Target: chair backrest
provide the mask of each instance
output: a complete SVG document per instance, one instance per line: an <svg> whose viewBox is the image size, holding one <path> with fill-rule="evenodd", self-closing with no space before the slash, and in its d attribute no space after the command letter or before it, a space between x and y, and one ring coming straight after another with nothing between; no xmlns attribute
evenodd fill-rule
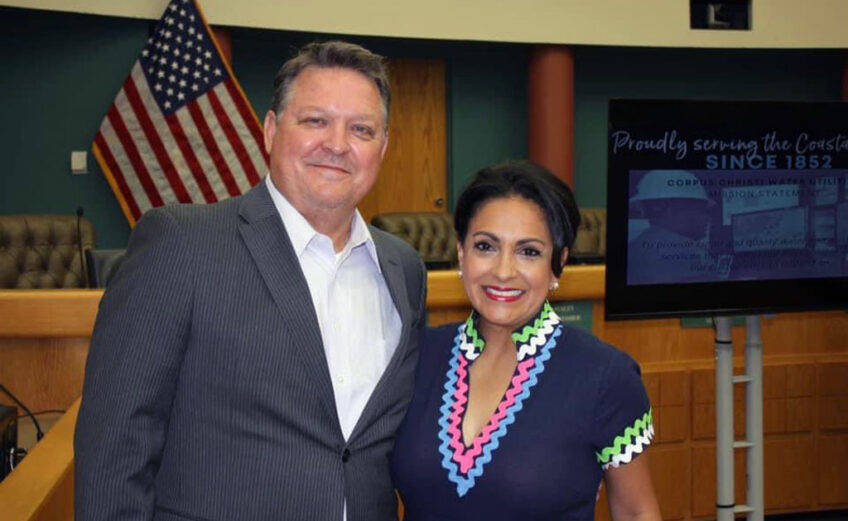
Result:
<svg viewBox="0 0 848 521"><path fill-rule="evenodd" d="M38 289L86 287L83 269L82 251L96 246L94 226L85 218L70 214L13 214L0 216L0 289Z"/></svg>
<svg viewBox="0 0 848 521"><path fill-rule="evenodd" d="M453 226L453 219L450 214L435 212L397 212L380 214L373 218L371 224L375 227L397 236L411 245L421 256L428 268L446 269L457 265L456 243L457 239Z"/></svg>
<svg viewBox="0 0 848 521"><path fill-rule="evenodd" d="M570 261L575 262L588 262L603 262L606 255L606 227L607 213L606 208L580 208L581 222L574 243L570 251Z"/></svg>
<svg viewBox="0 0 848 521"><path fill-rule="evenodd" d="M111 278L117 270L124 258L126 251L125 249L88 249L85 253L89 287L94 288L105 288Z"/></svg>

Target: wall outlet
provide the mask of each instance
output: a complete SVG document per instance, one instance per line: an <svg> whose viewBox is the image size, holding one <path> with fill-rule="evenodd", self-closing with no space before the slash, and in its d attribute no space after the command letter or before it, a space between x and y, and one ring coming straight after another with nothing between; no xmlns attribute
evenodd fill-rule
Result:
<svg viewBox="0 0 848 521"><path fill-rule="evenodd" d="M71 151L71 173L77 175L83 175L88 173L87 160L87 151Z"/></svg>

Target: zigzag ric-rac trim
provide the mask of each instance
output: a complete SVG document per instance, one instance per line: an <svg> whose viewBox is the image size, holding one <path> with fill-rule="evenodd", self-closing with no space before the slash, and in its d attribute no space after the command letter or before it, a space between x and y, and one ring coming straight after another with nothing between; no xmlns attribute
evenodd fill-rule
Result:
<svg viewBox="0 0 848 521"><path fill-rule="evenodd" d="M622 464L629 463L635 455L641 453L650 444L654 434L652 419L652 412L650 408L641 418L637 418L633 425L627 427L622 435L616 437L612 444L596 454L597 461L602 464L604 470L610 467L617 467Z"/></svg>

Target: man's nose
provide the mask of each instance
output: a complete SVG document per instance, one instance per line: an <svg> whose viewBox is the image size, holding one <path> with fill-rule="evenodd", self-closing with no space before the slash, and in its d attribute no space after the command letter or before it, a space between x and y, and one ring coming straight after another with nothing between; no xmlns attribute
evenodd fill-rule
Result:
<svg viewBox="0 0 848 521"><path fill-rule="evenodd" d="M339 155L344 153L349 149L348 134L346 125L340 122L328 127L328 133L324 142L325 147L334 154Z"/></svg>

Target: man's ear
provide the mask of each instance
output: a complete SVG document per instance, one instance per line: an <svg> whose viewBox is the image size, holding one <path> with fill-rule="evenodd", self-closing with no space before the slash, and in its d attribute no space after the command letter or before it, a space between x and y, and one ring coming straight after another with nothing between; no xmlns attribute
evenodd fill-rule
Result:
<svg viewBox="0 0 848 521"><path fill-rule="evenodd" d="M263 135L265 151L270 154L272 142L277 130L277 116L274 111L270 110L265 114Z"/></svg>
<svg viewBox="0 0 848 521"><path fill-rule="evenodd" d="M383 159L387 150L387 148L389 141L389 135L387 131L384 135L384 137L381 152L380 151L381 156L381 160Z"/></svg>

